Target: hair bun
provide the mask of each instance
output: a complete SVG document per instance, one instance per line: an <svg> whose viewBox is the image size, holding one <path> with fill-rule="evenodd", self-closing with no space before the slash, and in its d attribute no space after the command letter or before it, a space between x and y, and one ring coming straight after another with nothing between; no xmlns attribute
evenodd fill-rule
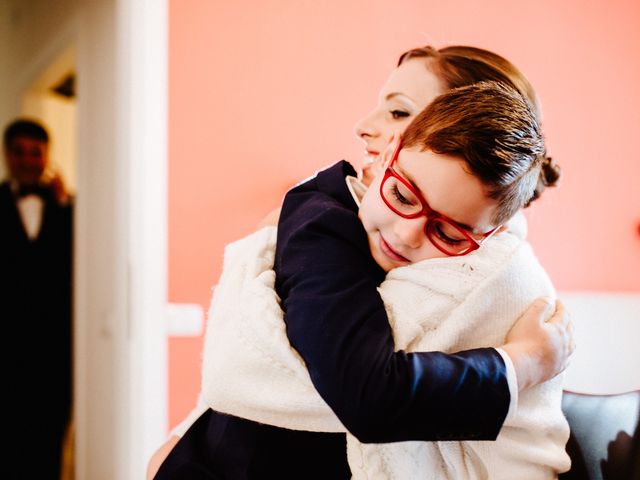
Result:
<svg viewBox="0 0 640 480"><path fill-rule="evenodd" d="M557 185L561 175L561 169L559 165L553 161L552 157L548 156L545 153L542 158L540 171L536 187L532 196L524 206L524 208L528 207L533 201L539 198L546 187L552 187Z"/></svg>
<svg viewBox="0 0 640 480"><path fill-rule="evenodd" d="M555 163L551 157L545 155L542 161L540 174L539 181L543 183L545 187L550 187L555 186L558 182L560 178L561 174L561 170L560 166Z"/></svg>

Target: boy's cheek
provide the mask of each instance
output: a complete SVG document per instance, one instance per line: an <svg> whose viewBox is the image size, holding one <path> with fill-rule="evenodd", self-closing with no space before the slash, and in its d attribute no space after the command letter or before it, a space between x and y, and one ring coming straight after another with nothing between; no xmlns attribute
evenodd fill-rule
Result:
<svg viewBox="0 0 640 480"><path fill-rule="evenodd" d="M360 207L358 211L358 216L365 229L366 231L367 229L368 222L367 213L367 209L365 205L365 202L363 201L360 206Z"/></svg>
<svg viewBox="0 0 640 480"><path fill-rule="evenodd" d="M376 215L375 213L376 209L373 189L370 187L363 197L358 213L359 218L365 228L365 230L370 231L374 224Z"/></svg>

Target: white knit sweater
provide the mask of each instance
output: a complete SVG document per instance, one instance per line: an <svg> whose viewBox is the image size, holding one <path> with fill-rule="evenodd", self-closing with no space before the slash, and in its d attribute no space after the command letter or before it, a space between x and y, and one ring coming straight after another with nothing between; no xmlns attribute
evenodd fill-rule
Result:
<svg viewBox="0 0 640 480"><path fill-rule="evenodd" d="M275 228L266 228L227 246L222 276L213 296L205 340L201 405L174 433L180 434L206 407L252 420L291 429L336 432L346 430L313 387L303 361L289 345L274 285L273 262L276 236ZM505 231L495 236L480 249L467 256L434 259L392 270L379 289L386 306L397 350L454 352L467 349L501 345L512 325L534 299L543 295L554 296L552 285L526 242ZM504 426L496 442L403 442L387 444L362 444L347 433L348 459L354 479L451 479L532 480L551 479L569 468L569 459L564 450L568 435L568 426L561 412L561 379L557 378L520 393L516 412Z"/></svg>

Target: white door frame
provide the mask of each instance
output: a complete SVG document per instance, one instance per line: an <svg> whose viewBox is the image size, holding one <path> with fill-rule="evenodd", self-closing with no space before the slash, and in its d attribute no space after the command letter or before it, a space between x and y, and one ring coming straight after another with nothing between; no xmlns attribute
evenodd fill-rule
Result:
<svg viewBox="0 0 640 480"><path fill-rule="evenodd" d="M79 2L78 41L78 188L75 224L75 351L76 474L78 479L143 479L148 457L166 434L167 410L167 344L164 314L167 294L167 55L167 0L93 0Z"/></svg>
<svg viewBox="0 0 640 480"><path fill-rule="evenodd" d="M127 159L129 180L129 255L130 323L129 340L130 362L129 400L130 412L129 478L138 479L145 470L148 458L167 434L168 374L166 312L168 281L167 277L168 197L168 0L119 0L118 7L119 28L117 34L121 42L118 49L121 54L121 77L120 131L127 147L122 156Z"/></svg>

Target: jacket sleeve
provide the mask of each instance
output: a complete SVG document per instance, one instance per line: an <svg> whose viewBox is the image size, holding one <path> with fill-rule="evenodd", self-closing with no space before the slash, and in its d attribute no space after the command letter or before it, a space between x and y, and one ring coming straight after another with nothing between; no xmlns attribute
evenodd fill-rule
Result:
<svg viewBox="0 0 640 480"><path fill-rule="evenodd" d="M356 213L329 198L318 198L319 193L300 187L286 195L279 227L276 259L277 289L281 297L289 340L305 361L315 388L351 433L362 442L375 443L416 440L495 440L507 414L510 398L504 361L494 348L478 349L452 354L436 352L410 353L395 351L391 329L377 287L384 274L371 258L366 234Z"/></svg>

